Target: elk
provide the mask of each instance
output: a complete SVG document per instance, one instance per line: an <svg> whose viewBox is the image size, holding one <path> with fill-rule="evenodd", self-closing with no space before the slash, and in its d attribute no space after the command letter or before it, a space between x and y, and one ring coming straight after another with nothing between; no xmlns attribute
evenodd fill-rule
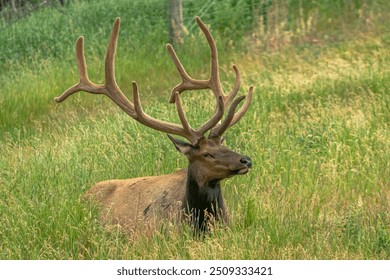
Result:
<svg viewBox="0 0 390 280"><path fill-rule="evenodd" d="M233 88L228 94L224 93L220 79L217 47L211 33L198 16L196 19L197 23L207 39L210 50L210 78L205 80L195 79L188 75L172 46L167 44L167 50L175 65L181 78L181 82L172 89L169 103L175 103L181 125L154 118L145 113L142 109L137 82L133 82L133 103L124 95L115 80L115 56L120 23L120 19L116 18L109 40L105 61L105 84L96 84L89 80L84 51L84 40L81 35L76 42L76 55L80 81L54 100L59 103L78 91L83 91L94 94L102 94L108 97L128 115L140 123L155 130L166 133L178 151L186 156L188 160L188 168L167 175L143 177L130 179L102 181L98 183L86 192L85 196L91 199L101 207L101 218L104 223L118 225L133 232L142 225L148 224L155 227L159 221L174 218L182 220L187 219L195 230L206 231L211 219L228 221L228 213L222 196L221 181L232 176L246 174L252 166L252 162L250 158L233 151L224 146L222 136L227 129L237 123L247 111L251 102L253 93L253 86L249 86L248 96L236 97L240 87L241 80L238 68L234 64L235 80ZM209 89L215 95L216 103L214 114L198 128L192 128L188 122L181 104L180 94L188 90L202 90ZM239 103L245 99L244 104L236 111ZM188 140L188 142L171 136L175 135Z"/></svg>

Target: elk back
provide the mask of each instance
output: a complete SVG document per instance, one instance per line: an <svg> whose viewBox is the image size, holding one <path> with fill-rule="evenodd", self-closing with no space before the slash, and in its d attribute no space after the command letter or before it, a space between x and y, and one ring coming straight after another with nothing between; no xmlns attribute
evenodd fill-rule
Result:
<svg viewBox="0 0 390 280"><path fill-rule="evenodd" d="M98 183L85 193L84 197L97 204L101 211L100 218L104 224L114 225L118 225L122 227L127 231L133 232L140 228L143 228L143 233L146 227L152 231L158 226L158 222L165 219L173 220L177 220L181 219L181 212L186 190L187 170L183 169L174 173L160 176L152 176L129 179L103 181Z"/></svg>

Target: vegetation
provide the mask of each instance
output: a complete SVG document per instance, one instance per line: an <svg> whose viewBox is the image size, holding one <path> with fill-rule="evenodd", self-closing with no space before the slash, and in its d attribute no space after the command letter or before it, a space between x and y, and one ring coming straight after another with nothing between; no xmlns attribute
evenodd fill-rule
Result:
<svg viewBox="0 0 390 280"><path fill-rule="evenodd" d="M92 80L102 82L105 46L116 15L122 19L117 59L117 80L130 96L132 79L138 81L145 109L150 115L173 121L177 120L175 108L166 102L170 88L178 82L179 77L164 48L168 35L165 1L71 1L64 7L48 6L12 23L2 18L0 22L0 211L0 259L390 259L390 140L389 136L390 110L390 3L384 0L264 1L183 1L185 22L189 32L178 52L190 72L203 77L208 74L208 47L190 19L203 10L202 19L210 25L219 47L224 86L229 89L233 80L232 62L236 62L243 75L243 95L250 84L255 84L255 94L251 108L243 119L226 134L228 146L252 157L254 166L250 173L224 182L224 196L233 218L229 228L217 228L203 240L195 240L189 230L179 233L168 225L152 236L131 241L120 229L108 230L98 222L98 209L82 201L82 194L100 180L164 174L186 166L186 161L162 134L137 124L118 109L106 98L81 93L58 106L52 99L78 80L73 43L80 34L85 36L87 62ZM183 99L192 124L201 123L211 112L211 97L202 93L187 93Z"/></svg>

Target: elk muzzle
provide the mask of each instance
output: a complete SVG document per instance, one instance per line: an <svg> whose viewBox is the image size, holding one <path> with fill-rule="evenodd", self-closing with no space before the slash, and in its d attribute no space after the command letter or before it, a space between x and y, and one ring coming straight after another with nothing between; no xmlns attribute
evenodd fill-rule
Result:
<svg viewBox="0 0 390 280"><path fill-rule="evenodd" d="M242 156L240 160L240 165L238 169L235 169L231 171L231 175L243 175L247 173L252 166L252 161L250 157L246 156Z"/></svg>

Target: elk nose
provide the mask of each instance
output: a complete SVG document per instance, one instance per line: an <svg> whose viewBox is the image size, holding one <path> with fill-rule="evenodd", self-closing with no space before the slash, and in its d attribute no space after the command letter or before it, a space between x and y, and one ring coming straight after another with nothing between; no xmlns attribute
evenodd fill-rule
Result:
<svg viewBox="0 0 390 280"><path fill-rule="evenodd" d="M244 158L241 158L240 162L245 165L249 168L252 167L252 161L250 157L246 156L242 157Z"/></svg>

